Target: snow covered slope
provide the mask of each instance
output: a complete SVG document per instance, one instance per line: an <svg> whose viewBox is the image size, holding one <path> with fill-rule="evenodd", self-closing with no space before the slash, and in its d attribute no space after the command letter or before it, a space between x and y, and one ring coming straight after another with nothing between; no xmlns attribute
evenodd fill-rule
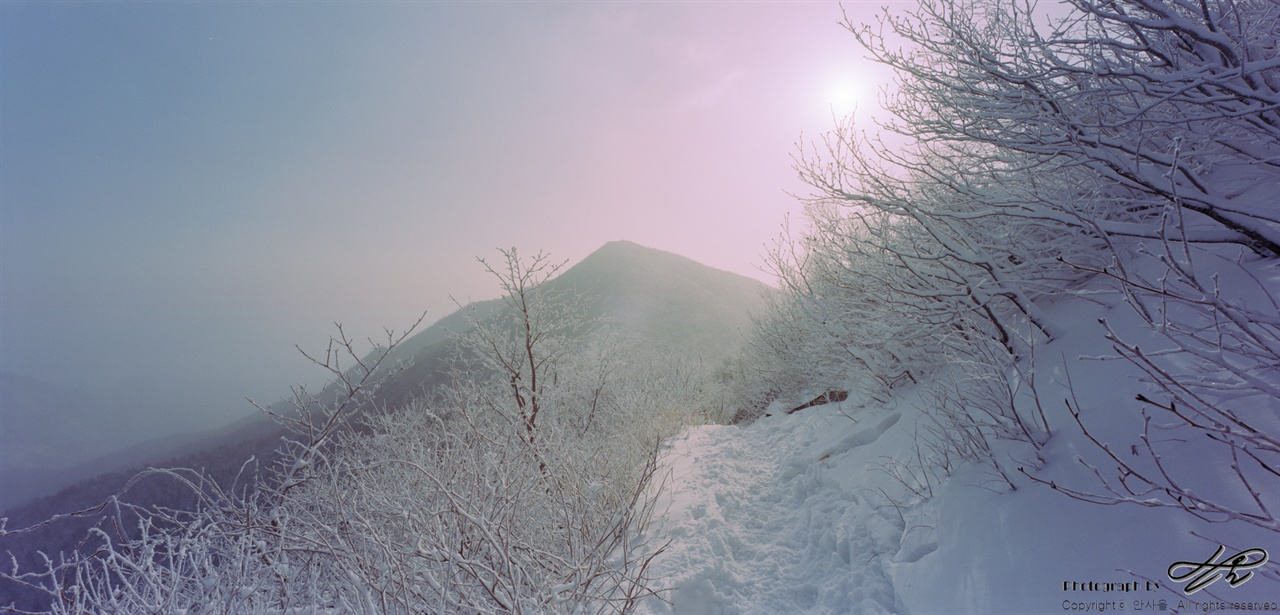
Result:
<svg viewBox="0 0 1280 615"><path fill-rule="evenodd" d="M1195 565L1173 571L1188 578L1176 583L1168 574L1173 563L1206 563L1225 542L1217 563L1255 547L1280 558L1274 533L1238 523L1206 523L1176 509L1088 504L1065 496L1016 472L1018 466L1059 485L1087 486L1092 479L1078 457L1107 470L1100 450L1077 431L1064 403L1069 375L1086 425L1116 442L1141 431L1133 397L1146 389L1127 362L1090 359L1112 353L1098 332L1100 315L1123 328L1123 311L1076 299L1048 308L1067 334L1038 350L1036 371L1041 397L1059 402L1045 407L1052 435L1038 455L1027 446L1009 443L995 453L1013 472L1014 491L986 466L962 465L947 480L930 482L919 497L906 489L906 468L915 460L915 434L926 422L924 387L903 390L889 406L852 395L844 402L807 408L791 414L778 410L748 426L696 426L671 443L664 460L668 485L654 530L657 537L672 542L654 564L666 594L643 605L646 613L941 613L1240 612L1277 610L1280 592L1274 560L1259 568L1239 567L1234 574L1246 580L1231 588L1228 568L1200 571L1219 580L1194 593L1187 590ZM1221 469L1203 464L1196 477L1210 482ZM1184 456L1193 468L1198 444L1189 441ZM1257 562L1259 551L1240 561Z"/></svg>

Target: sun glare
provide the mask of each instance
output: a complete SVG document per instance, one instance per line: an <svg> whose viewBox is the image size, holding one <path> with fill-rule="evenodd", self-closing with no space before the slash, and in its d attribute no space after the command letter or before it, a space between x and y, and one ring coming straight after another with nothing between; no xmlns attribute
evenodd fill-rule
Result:
<svg viewBox="0 0 1280 615"><path fill-rule="evenodd" d="M866 103L864 99L865 86L852 76L842 75L831 79L827 85L825 102L828 109L838 119L846 118L858 110L864 110Z"/></svg>

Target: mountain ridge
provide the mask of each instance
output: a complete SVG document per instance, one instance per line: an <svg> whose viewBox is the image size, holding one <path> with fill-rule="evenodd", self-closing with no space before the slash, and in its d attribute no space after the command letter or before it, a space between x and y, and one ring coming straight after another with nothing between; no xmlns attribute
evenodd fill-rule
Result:
<svg viewBox="0 0 1280 615"><path fill-rule="evenodd" d="M680 352L712 362L720 361L737 351L743 342L741 331L750 324L750 312L760 305L770 286L752 278L705 265L687 257L624 240L614 239L542 284L547 290L574 295L585 301L585 317L600 319L636 339L645 339L656 347ZM387 406L398 406L449 381L455 337L472 328L469 313L487 316L502 307L502 298L471 302L406 339L388 359L408 366L382 386L379 397Z"/></svg>
<svg viewBox="0 0 1280 615"><path fill-rule="evenodd" d="M750 320L748 312L768 286L752 278L706 266L686 257L623 240L610 241L546 283L554 286L593 290L604 299L592 308L597 314L612 315L626 311L626 318L613 318L641 331L659 335L658 344L699 351L704 360L714 361L733 351L737 326L745 326ZM469 303L408 338L396 350L392 360L413 361L409 368L388 382L379 396L382 403L393 408L448 381L454 336L468 329L467 310L495 310L501 303L501 298ZM209 467L216 465L200 458L206 452L237 445L233 440L263 439L276 428L263 417L253 415L222 427L176 434L137 445L170 444L150 450L95 451L66 472L92 467L89 463L112 459L139 467L150 465ZM42 495L43 506L57 506L62 491L45 497L44 492L23 484L21 491L31 496L4 502L3 510L28 519L32 517L20 510ZM62 471L56 480L69 486L93 477L84 473L71 476ZM121 474L123 464L100 467ZM2 470L23 470L12 462ZM189 447L186 454L179 454L180 444ZM683 317L672 317L672 312L684 312Z"/></svg>

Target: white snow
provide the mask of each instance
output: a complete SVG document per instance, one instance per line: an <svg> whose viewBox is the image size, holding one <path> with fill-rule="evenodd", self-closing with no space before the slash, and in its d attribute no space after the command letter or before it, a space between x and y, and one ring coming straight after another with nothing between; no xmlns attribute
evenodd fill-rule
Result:
<svg viewBox="0 0 1280 615"><path fill-rule="evenodd" d="M818 462L821 452L840 442L841 430L850 421L827 407L777 420L765 419L749 427L705 426L690 430L672 446L666 459L674 482L660 531L674 541L658 562L657 575L670 575L670 604L649 604L654 613L784 613L821 611L836 603L857 612L878 613L901 611L884 564L886 556L896 551L900 531L874 509L878 504L865 494L859 494L836 468L843 464L834 457Z"/></svg>
<svg viewBox="0 0 1280 615"><path fill-rule="evenodd" d="M668 483L653 530L654 537L672 542L653 564L663 599L648 599L640 611L647 614L790 613L966 613L1241 612L1278 608L1280 583L1258 574L1233 589L1224 579L1190 596L1167 575L1174 562L1204 562L1223 540L1228 556L1248 548L1266 548L1274 561L1280 554L1275 534L1242 524L1208 524L1177 510L1091 504L1075 500L1014 473L1015 491L984 467L964 466L924 498L914 497L880 467L888 458L911 459L914 430L922 417L919 390L907 389L886 406L852 394L845 402L812 407L788 415L775 406L771 415L745 426L703 426L689 429L667 447L663 463ZM1097 318L1103 314L1118 322L1121 316L1093 303L1078 301L1046 309L1066 334L1037 352L1037 383L1045 399L1064 399L1068 373L1076 386L1084 417L1099 433L1123 436L1136 434L1134 394L1146 390L1127 363L1080 358L1114 354L1101 338ZM1053 434L1038 460L1028 444L1011 444L996 452L1014 468L1025 463L1045 479L1086 486L1087 472L1076 457L1099 461L1097 448L1069 426L1065 405L1046 409ZM1200 467L1201 477L1211 477L1219 468ZM1194 442L1185 457L1195 462Z"/></svg>

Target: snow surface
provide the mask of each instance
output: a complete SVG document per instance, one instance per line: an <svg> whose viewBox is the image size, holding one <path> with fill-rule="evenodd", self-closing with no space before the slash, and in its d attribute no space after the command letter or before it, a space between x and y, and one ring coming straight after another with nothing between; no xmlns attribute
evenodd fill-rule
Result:
<svg viewBox="0 0 1280 615"><path fill-rule="evenodd" d="M914 498L881 468L886 458L909 459L923 400L919 390L905 390L888 406L852 395L844 402L808 408L789 414L775 406L769 415L747 426L704 426L688 429L666 449L663 466L668 484L660 502L652 536L672 542L653 564L663 599L648 599L642 613L1072 613L1095 612L1248 612L1215 602L1253 602L1254 609L1276 609L1280 591L1275 572L1280 553L1274 534L1244 524L1203 523L1180 511L1136 506L1105 506L1078 501L1015 474L1016 491L982 466L964 466L925 498ZM1136 433L1134 393L1146 390L1124 362L1082 359L1113 353L1101 341L1098 316L1121 319L1124 311L1081 301L1048 310L1067 333L1041 350L1036 365L1041 392L1045 399L1064 399L1068 372L1090 427L1120 437ZM1053 435L1038 458L1027 446L1011 444L997 452L1013 469L1024 463L1046 479L1088 486L1086 471L1076 457L1099 461L1096 447L1066 426L1071 419L1064 409L1047 409ZM1227 542L1228 555L1253 546L1269 550L1271 578L1258 574L1233 589L1223 580L1189 596L1166 574L1172 562L1208 560L1220 542ZM1204 467L1199 470L1208 478L1219 469Z"/></svg>
<svg viewBox="0 0 1280 615"><path fill-rule="evenodd" d="M842 445L832 425L849 420L832 421L831 410L816 410L792 420L764 420L744 429L731 426L709 426L691 430L673 446L667 458L674 482L662 532L674 541L658 564L658 574L672 574L671 606L655 605L654 612L697 613L784 613L820 610L836 604L858 612L881 613L902 611L885 566L885 554L896 551L901 531L875 509L877 502L852 488L828 461L816 462L821 450L835 446L838 456L859 445L851 436ZM850 435L866 433L870 442L899 415L891 414L888 419Z"/></svg>

